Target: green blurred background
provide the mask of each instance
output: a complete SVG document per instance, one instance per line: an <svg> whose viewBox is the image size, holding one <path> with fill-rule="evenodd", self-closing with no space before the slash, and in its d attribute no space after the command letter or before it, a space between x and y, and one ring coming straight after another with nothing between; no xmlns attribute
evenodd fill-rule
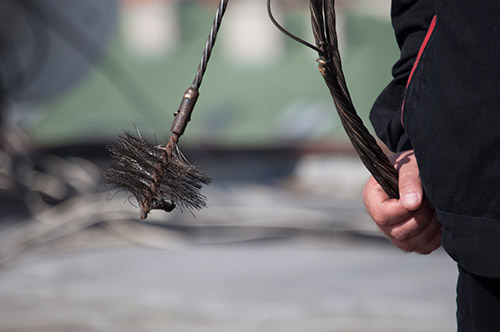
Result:
<svg viewBox="0 0 500 332"><path fill-rule="evenodd" d="M38 102L36 106L37 115L20 121L21 126L37 145L48 146L109 141L123 130L139 130L145 135L161 140L168 136L173 113L177 108L185 89L190 85L196 71L214 14L217 1L141 1L121 0L118 5L118 16L103 54L75 84ZM319 142L323 144L346 144L347 140L334 109L329 93L317 69L316 56L313 51L280 34L267 17L264 0L233 0L229 5L216 46L200 91L200 96L191 122L182 141L183 145L210 145L222 147L254 147L292 145L307 142ZM368 125L367 119L370 108L379 93L390 79L390 68L397 58L398 52L390 24L387 1L343 1L338 4L338 27L345 74L357 110ZM282 1L273 5L276 16L289 31L312 42L309 14L306 2ZM155 35L149 25L172 29L172 33ZM144 20L148 11L155 14ZM145 29L143 36L137 29Z"/></svg>

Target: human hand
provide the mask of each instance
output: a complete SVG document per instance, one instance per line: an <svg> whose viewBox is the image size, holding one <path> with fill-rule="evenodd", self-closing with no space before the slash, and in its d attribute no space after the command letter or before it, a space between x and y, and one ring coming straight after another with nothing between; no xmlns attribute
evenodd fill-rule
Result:
<svg viewBox="0 0 500 332"><path fill-rule="evenodd" d="M428 200L424 196L417 163L413 150L394 155L392 161L399 173L399 185L400 199L391 199L372 176L363 189L363 199L368 212L384 235L395 245L406 252L416 252L424 255L429 254L441 246L441 225L437 219L435 211Z"/></svg>

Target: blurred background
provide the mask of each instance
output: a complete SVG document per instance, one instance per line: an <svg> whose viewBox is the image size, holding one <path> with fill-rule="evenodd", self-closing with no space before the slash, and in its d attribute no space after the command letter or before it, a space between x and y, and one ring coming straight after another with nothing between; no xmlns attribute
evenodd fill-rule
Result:
<svg viewBox="0 0 500 332"><path fill-rule="evenodd" d="M153 212L145 222L140 221L136 202L126 194L111 192L100 177L110 159L105 147L125 130L136 132L153 142L166 143L173 118L185 89L191 84L219 1L209 0L1 0L0 11L0 332L74 331L455 331L454 289L456 274L454 265L441 250L427 257L401 253L380 236L364 209L360 194L368 175L349 144L341 126L328 91L318 71L314 52L281 34L268 19L265 0L230 0L193 116L180 145L184 155L214 179L202 192L208 199L208 208L200 211ZM336 2L339 38L345 73L356 108L370 129L368 114L372 103L391 78L390 71L399 54L389 20L390 0L344 0ZM312 42L307 0L273 0L274 16L291 32Z"/></svg>

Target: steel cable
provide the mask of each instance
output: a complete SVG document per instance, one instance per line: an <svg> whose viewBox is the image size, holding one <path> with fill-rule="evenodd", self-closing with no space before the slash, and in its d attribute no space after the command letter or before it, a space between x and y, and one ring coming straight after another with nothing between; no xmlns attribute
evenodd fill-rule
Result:
<svg viewBox="0 0 500 332"><path fill-rule="evenodd" d="M209 184L212 180L197 168L189 163L183 155L177 145L187 126L199 95L199 90L225 13L227 8L228 0L221 0L217 9L203 53L193 82L184 94L178 110L174 113L175 117L170 130L172 134L166 146L155 146L149 143L141 137L137 138L127 133L119 137L116 143L108 147L113 159L104 176L107 182L119 189L124 189L131 192L139 202L141 219L146 219L150 211L154 209L159 209L170 212L177 206L188 209L200 209L206 206L206 197L200 193L203 184Z"/></svg>
<svg viewBox="0 0 500 332"><path fill-rule="evenodd" d="M267 0L267 7L269 16L278 29L293 39L318 52L318 67L329 89L343 126L355 150L365 166L388 195L392 198L399 198L398 181L398 173L368 130L364 125L362 120L357 113L353 104L342 68L341 58L338 47L338 39L336 31L336 18L334 4L334 0L310 0L311 21L316 47L285 30L274 18L271 11L271 0Z"/></svg>

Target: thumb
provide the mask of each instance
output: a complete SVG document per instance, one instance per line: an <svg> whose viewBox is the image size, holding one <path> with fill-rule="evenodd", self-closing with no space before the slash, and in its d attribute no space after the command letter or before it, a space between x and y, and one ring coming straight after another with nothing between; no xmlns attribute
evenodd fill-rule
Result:
<svg viewBox="0 0 500 332"><path fill-rule="evenodd" d="M399 160L400 167L399 170L399 188L401 205L406 209L410 211L415 211L421 206L423 199L423 193L421 181L418 166L414 154L407 154L404 158Z"/></svg>

